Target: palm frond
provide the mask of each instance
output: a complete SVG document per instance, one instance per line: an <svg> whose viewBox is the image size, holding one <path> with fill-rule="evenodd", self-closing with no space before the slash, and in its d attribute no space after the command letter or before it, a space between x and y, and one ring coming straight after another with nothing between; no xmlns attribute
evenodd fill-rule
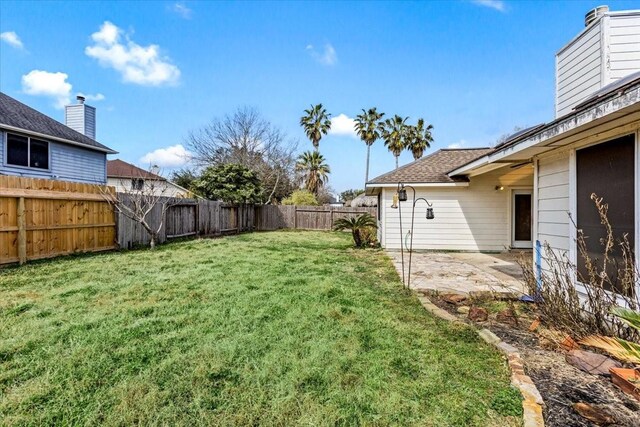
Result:
<svg viewBox="0 0 640 427"><path fill-rule="evenodd" d="M592 335L585 338L580 341L580 344L600 349L608 353L619 360L636 364L640 364L640 344L638 344L628 341L622 339L596 335Z"/></svg>
<svg viewBox="0 0 640 427"><path fill-rule="evenodd" d="M627 308L620 307L616 307L611 309L611 313L622 320L624 322L631 327L639 331L640 331L640 312L635 311Z"/></svg>

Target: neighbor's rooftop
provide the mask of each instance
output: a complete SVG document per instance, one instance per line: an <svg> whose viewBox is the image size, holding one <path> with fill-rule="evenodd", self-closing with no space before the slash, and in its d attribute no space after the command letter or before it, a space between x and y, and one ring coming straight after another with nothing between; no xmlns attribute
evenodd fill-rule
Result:
<svg viewBox="0 0 640 427"><path fill-rule="evenodd" d="M164 181L166 179L134 165L118 159L117 159L107 161L107 177L114 178L139 178Z"/></svg>

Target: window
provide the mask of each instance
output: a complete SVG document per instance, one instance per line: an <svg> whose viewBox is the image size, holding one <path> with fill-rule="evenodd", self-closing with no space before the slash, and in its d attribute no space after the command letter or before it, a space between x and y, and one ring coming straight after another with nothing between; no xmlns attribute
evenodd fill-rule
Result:
<svg viewBox="0 0 640 427"><path fill-rule="evenodd" d="M6 140L6 163L9 165L42 169L49 169L49 142L23 136L9 133L8 132Z"/></svg>
<svg viewBox="0 0 640 427"><path fill-rule="evenodd" d="M144 185L144 179L140 178L133 178L131 181L131 189L139 191L143 189Z"/></svg>
<svg viewBox="0 0 640 427"><path fill-rule="evenodd" d="M577 183L576 194L577 216L577 228L583 230L588 256L598 264L602 263L604 248L601 242L606 236L605 227L601 224L599 214L591 197L592 192L603 198L603 202L608 204L607 216L612 226L613 235L617 243L626 234L632 250L634 249L635 233L635 146L634 135L628 135L617 139L576 151L576 163ZM617 270L624 262L620 248L616 245L612 252L614 262L610 264L607 272L616 290ZM577 254L577 268L583 277L589 277L584 258Z"/></svg>

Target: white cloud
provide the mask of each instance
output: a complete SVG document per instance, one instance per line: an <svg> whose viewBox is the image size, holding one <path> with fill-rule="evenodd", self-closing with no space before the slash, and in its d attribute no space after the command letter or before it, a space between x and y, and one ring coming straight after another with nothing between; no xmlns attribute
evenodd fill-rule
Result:
<svg viewBox="0 0 640 427"><path fill-rule="evenodd" d="M33 70L27 74L22 76L22 89L24 93L31 95L52 97L55 101L55 107L61 109L66 105L70 103L70 94L73 86L67 81L68 75L59 71L54 73L40 70Z"/></svg>
<svg viewBox="0 0 640 427"><path fill-rule="evenodd" d="M157 149L144 155L139 161L143 164L152 166L156 165L162 168L176 168L184 165L191 159L191 154L180 144L176 145Z"/></svg>
<svg viewBox="0 0 640 427"><path fill-rule="evenodd" d="M468 144L466 140L463 139L458 142L454 143L448 145L447 148L452 149L457 149L466 148Z"/></svg>
<svg viewBox="0 0 640 427"><path fill-rule="evenodd" d="M104 95L102 93L98 93L94 95L90 94L85 94L81 92L80 92L76 95L85 97L86 102L87 101L92 101L96 102L105 100L106 99Z"/></svg>
<svg viewBox="0 0 640 427"><path fill-rule="evenodd" d="M176 2L171 6L171 10L181 16L182 18L187 19L191 19L193 12L184 2Z"/></svg>
<svg viewBox="0 0 640 427"><path fill-rule="evenodd" d="M357 138L357 134L355 128L355 120L342 113L331 119L331 128L329 132L330 134L335 135L351 136L352 137Z"/></svg>
<svg viewBox="0 0 640 427"><path fill-rule="evenodd" d="M96 59L102 66L113 68L121 74L124 82L148 86L156 86L177 84L180 76L180 71L178 67L171 63L169 59L160 55L160 49L158 45L141 46L131 40L120 28L108 21L105 21L98 32L92 34L94 45L85 47L85 53L89 56ZM124 36L125 41L121 41Z"/></svg>
<svg viewBox="0 0 640 427"><path fill-rule="evenodd" d="M328 66L332 66L336 64L338 60L336 51L331 44L326 43L322 52L317 51L314 46L310 44L306 46L306 49L309 53L311 57L321 64Z"/></svg>
<svg viewBox="0 0 640 427"><path fill-rule="evenodd" d="M0 33L0 40L4 42L17 49L24 49L24 45L19 37L15 32L11 31L6 31L8 32L4 32Z"/></svg>
<svg viewBox="0 0 640 427"><path fill-rule="evenodd" d="M500 0L472 0L473 3L480 6L491 8L498 11L502 12L506 12L506 5L504 1Z"/></svg>

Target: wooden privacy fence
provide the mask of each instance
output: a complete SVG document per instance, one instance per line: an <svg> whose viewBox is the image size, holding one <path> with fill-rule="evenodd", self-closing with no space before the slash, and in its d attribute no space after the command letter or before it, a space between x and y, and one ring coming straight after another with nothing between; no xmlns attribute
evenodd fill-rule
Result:
<svg viewBox="0 0 640 427"><path fill-rule="evenodd" d="M101 251L116 248L115 214L112 206L105 200L104 191L113 194L113 188L79 183L9 176L0 176L0 264L19 262L79 252Z"/></svg>
<svg viewBox="0 0 640 427"><path fill-rule="evenodd" d="M164 222L158 236L158 243L162 243L170 239L197 235L206 236L217 236L254 230L254 205L233 205L222 202L204 200L173 198L161 198L148 215L147 221L151 228L155 230L159 228L162 217L162 205L167 204ZM129 248L139 245L145 245L149 244L150 237L145 229L137 222L127 217L121 213L117 214L117 241L120 248ZM125 203L131 203L131 197L126 194L118 193L118 198Z"/></svg>
<svg viewBox="0 0 640 427"><path fill-rule="evenodd" d="M116 195L112 187L52 180L7 176L0 176L0 264L4 264L52 257L78 252L93 252L149 244L149 234L139 223L116 211L115 206L105 198L116 197L129 205L134 201L129 195L120 193ZM338 218L360 215L367 212L375 216L377 207L351 208L306 206L236 205L213 201L190 199L161 198L148 215L147 221L153 230L158 229L162 221L157 243L163 243L169 239L190 236L214 236L258 230L297 229L330 230ZM163 205L167 206L163 220L162 215Z"/></svg>
<svg viewBox="0 0 640 427"><path fill-rule="evenodd" d="M375 217L377 214L377 207L342 207L320 206L296 206L274 205L264 205L255 207L255 225L257 230L273 230L285 228L312 230L331 230L335 221L340 218L353 217L368 213Z"/></svg>

